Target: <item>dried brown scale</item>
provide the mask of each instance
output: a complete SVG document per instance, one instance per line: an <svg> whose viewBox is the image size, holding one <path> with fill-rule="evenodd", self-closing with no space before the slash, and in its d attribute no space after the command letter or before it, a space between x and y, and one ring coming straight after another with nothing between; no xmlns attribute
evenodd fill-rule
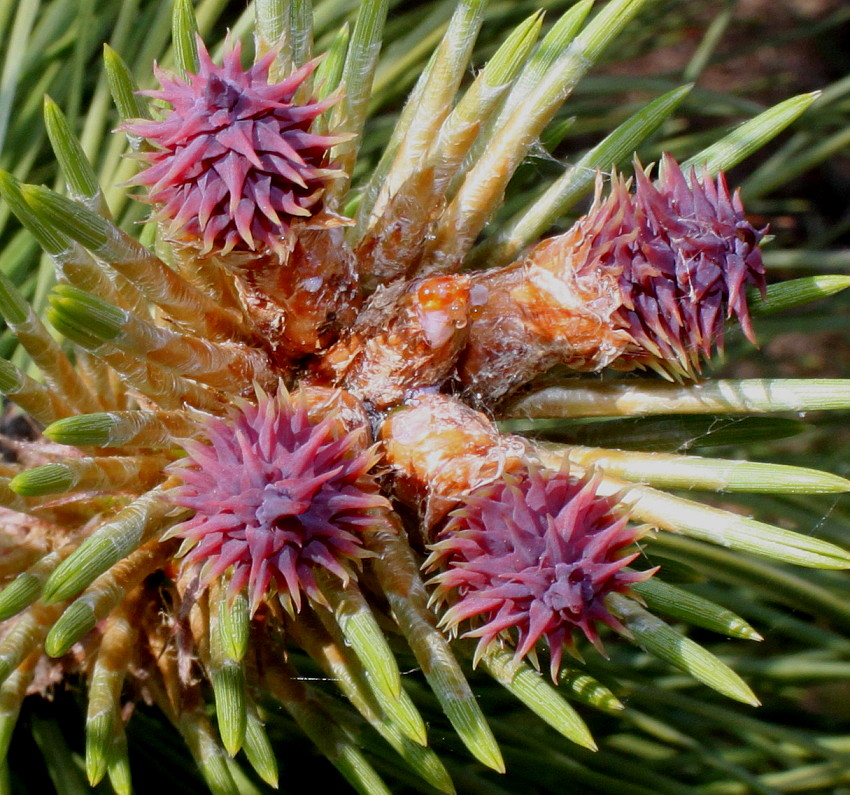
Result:
<svg viewBox="0 0 850 795"><path fill-rule="evenodd" d="M444 201L437 188L434 166L419 170L409 177L387 203L359 242L355 250L363 275L364 288L371 291L400 277L410 277L417 268L432 230L444 206Z"/></svg>
<svg viewBox="0 0 850 795"><path fill-rule="evenodd" d="M272 367L276 375L288 375L304 355L320 353L335 341L343 329L349 328L355 319L361 301L355 261L342 236L341 230L323 230L310 229L299 232L282 263L278 254L248 255L232 252L224 261L233 271L238 303L244 307L252 325L272 355Z"/></svg>
<svg viewBox="0 0 850 795"><path fill-rule="evenodd" d="M141 586L147 590L147 598L140 601L141 609L138 616L143 641L139 646L139 665L137 670L142 673L140 682L149 701L155 701L166 713L179 714L181 702L190 695L190 686L197 681L197 672L193 670L198 653L188 640L191 636L188 617L183 613L181 601L175 587L169 584L157 587L148 582ZM192 700L200 702L197 692Z"/></svg>
<svg viewBox="0 0 850 795"><path fill-rule="evenodd" d="M157 257L128 236L121 233L120 239L116 241L115 252L107 252L102 255L118 273L136 287L174 323L189 331L214 340L229 339L246 342L262 347L262 338L245 323L244 313L233 307L223 307L201 290L180 276Z"/></svg>
<svg viewBox="0 0 850 795"><path fill-rule="evenodd" d="M46 549L22 547L15 543L10 544L4 537L0 543L0 579L12 578L27 570L44 556ZM0 520L5 518L0 512Z"/></svg>
<svg viewBox="0 0 850 795"><path fill-rule="evenodd" d="M58 539L63 536L63 528L49 523L36 517L0 507L0 576L14 576L25 570L54 548L61 545ZM23 564L18 568L11 567L17 558ZM29 560L29 565L23 562Z"/></svg>
<svg viewBox="0 0 850 795"><path fill-rule="evenodd" d="M4 470L0 475L4 477L13 476L22 470L53 462L58 458L71 456L75 457L79 455L78 451L40 437L31 441L18 438L3 436L3 445L14 458L14 464L3 464Z"/></svg>
<svg viewBox="0 0 850 795"><path fill-rule="evenodd" d="M275 640L269 637L269 632L259 634L257 645L258 669L262 678L263 687L275 697L282 702L287 709L291 711L299 705L308 703L312 700L311 695L293 667L285 662L283 651Z"/></svg>
<svg viewBox="0 0 850 795"><path fill-rule="evenodd" d="M451 396L435 394L421 396L408 405L390 413L379 430L386 461L394 478L393 482L396 495L401 501L417 509L422 519L426 540L432 531L458 503L461 496L472 490L524 465L527 452L525 443L517 437L503 436L487 417Z"/></svg>
<svg viewBox="0 0 850 795"><path fill-rule="evenodd" d="M23 674L19 694L24 695L33 695L46 693L59 682L63 673L60 666L47 663L44 656L37 652L28 657L19 667L16 673Z"/></svg>
<svg viewBox="0 0 850 795"><path fill-rule="evenodd" d="M210 590L205 590L195 598L185 600L183 604L190 603L189 614L189 627L192 639L192 647L197 653L198 662L208 670L210 666L210 635L209 630L211 617L210 612Z"/></svg>
<svg viewBox="0 0 850 795"><path fill-rule="evenodd" d="M35 555L34 565L38 565L40 555L50 552L56 540L65 538L91 519L91 510L101 508L105 512L109 509L103 504L103 498L75 500L68 510L63 501L44 497L24 498L14 494L5 483L0 491L0 538L0 571L10 571L13 576L21 572L11 568L14 559L25 560ZM79 508L77 502L85 503Z"/></svg>
<svg viewBox="0 0 850 795"><path fill-rule="evenodd" d="M455 361L466 340L470 313L481 299L478 294L470 291L471 277L464 275L430 277L409 281L399 281L375 292L367 302L350 334L333 347L314 369L317 378L323 377L340 384L376 409L384 410L398 404L418 391L439 388L452 374Z"/></svg>
<svg viewBox="0 0 850 795"><path fill-rule="evenodd" d="M356 397L342 389L330 389L326 387L305 385L300 388L298 393L305 402L308 415L314 422L319 422L324 416L333 416L340 435L357 431L363 434L363 448L367 447L371 440L370 427L370 418L364 406Z"/></svg>
<svg viewBox="0 0 850 795"><path fill-rule="evenodd" d="M552 273L552 260L568 262L576 244L582 244L570 233L543 242L521 261L505 268L474 275L474 284L486 293L487 299L471 326L468 343L461 355L458 367L458 379L473 399L483 403L497 401L518 387L557 364L563 364L577 371L598 370L611 362L626 345L627 337L611 327L610 316L616 305L604 280L590 278L579 281L570 274Z"/></svg>
<svg viewBox="0 0 850 795"><path fill-rule="evenodd" d="M201 257L193 247L173 244L170 250L161 245L157 250L163 260L188 281L196 285L212 299L225 306L239 306L239 298L233 266L241 260L237 254L231 253L225 256L218 256L214 253ZM243 255L243 259L248 261L256 255L252 253Z"/></svg>
<svg viewBox="0 0 850 795"><path fill-rule="evenodd" d="M339 338L340 333L350 328L355 321L361 302L357 264L354 256L345 242L342 229L308 230L299 235L285 265L278 268L276 290L268 293L280 306L284 319L281 344L296 355L321 353Z"/></svg>

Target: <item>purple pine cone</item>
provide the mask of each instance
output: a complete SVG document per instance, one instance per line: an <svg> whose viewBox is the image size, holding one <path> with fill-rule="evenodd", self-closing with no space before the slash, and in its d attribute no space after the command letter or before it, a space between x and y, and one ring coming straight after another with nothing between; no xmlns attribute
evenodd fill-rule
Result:
<svg viewBox="0 0 850 795"><path fill-rule="evenodd" d="M626 551L642 533L630 524L616 497L600 497L597 493L599 479L588 477L578 480L565 473L529 467L524 475L506 474L498 481L473 491L451 518L432 549L425 567L445 569L428 583L435 587L433 601L450 603L440 623L453 632L462 622L471 620L472 628L462 636L479 638L477 657L506 630L516 630L516 658L530 654L539 640L545 637L549 646L552 678L556 680L564 645L573 648L573 632L578 628L595 646L600 644L595 624L600 622L620 630L620 624L605 606L604 597L611 592L627 592L630 585L650 578L656 569L640 572L623 570L639 553Z"/></svg>
<svg viewBox="0 0 850 795"><path fill-rule="evenodd" d="M310 133L311 123L334 103L334 98L298 105L292 101L298 89L315 69L316 60L306 64L280 83L268 84L268 73L275 55L272 51L246 71L240 65L241 46L238 42L227 50L222 68L214 64L199 38L200 73L188 75L188 82L155 69L163 90L141 92L171 104L173 109L162 121L141 120L121 126L124 131L150 140L157 150L139 155L150 164L129 183L149 187L148 195L137 198L158 206L156 216L167 222L166 235L172 240L198 244L202 252L229 253L232 249L258 251L264 247L283 254L287 249L284 240L294 219L310 219L322 209L321 197L327 182L340 174L327 166L328 149L346 137Z"/></svg>
<svg viewBox="0 0 850 795"><path fill-rule="evenodd" d="M346 431L333 410L318 422L310 416L304 399L289 396L282 386L274 398L258 391L258 406L245 402L232 412L228 422L211 417L206 427L210 445L190 440L183 443L188 455L169 469L183 484L170 491L173 503L194 510L195 515L168 533L194 543L184 560L184 567L199 566L202 588L232 567L230 590L233 594L247 585L253 613L271 590L276 590L287 606L300 611L302 591L313 600L324 603L314 575L316 567L326 570L346 583L355 576L360 559L370 554L362 547L361 533L382 520L375 514L389 505L368 473L377 459L374 450L365 448L363 429Z"/></svg>

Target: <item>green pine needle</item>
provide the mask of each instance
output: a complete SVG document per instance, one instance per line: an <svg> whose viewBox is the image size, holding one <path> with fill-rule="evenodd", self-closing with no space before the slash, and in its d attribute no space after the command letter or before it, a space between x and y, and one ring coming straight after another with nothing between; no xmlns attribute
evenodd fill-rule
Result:
<svg viewBox="0 0 850 795"><path fill-rule="evenodd" d="M615 593L608 596L607 602L614 614L623 621L626 627L634 636L637 643L650 653L686 672L698 680L728 697L756 707L761 703L746 683L726 665L705 649L672 628L639 606L637 602Z"/></svg>

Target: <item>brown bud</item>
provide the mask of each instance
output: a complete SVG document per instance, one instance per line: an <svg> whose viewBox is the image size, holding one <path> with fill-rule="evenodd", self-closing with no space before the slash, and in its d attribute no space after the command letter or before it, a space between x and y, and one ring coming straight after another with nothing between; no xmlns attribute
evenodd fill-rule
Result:
<svg viewBox="0 0 850 795"><path fill-rule="evenodd" d="M245 306L254 324L266 339L271 341L278 354L288 358L298 358L324 350L336 341L342 329L348 328L354 322L360 303L358 278L353 255L345 242L340 227L325 229L307 229L300 232L283 261L275 254L254 259L238 269L238 286Z"/></svg>
<svg viewBox="0 0 850 795"><path fill-rule="evenodd" d="M610 279L604 274L577 274L571 267L573 252L581 250L584 243L573 231L541 242L521 261L505 268L475 275L473 288L486 293L486 299L472 325L467 346L461 355L458 371L461 382L483 402L496 400L557 364L563 364L575 370L592 371L604 367L617 357L627 342L626 336L612 328L610 317L619 305L619 295L611 290Z"/></svg>
<svg viewBox="0 0 850 795"><path fill-rule="evenodd" d="M357 258L361 268L363 283L367 290L375 289L379 284L385 284L399 277L412 274L421 259L431 229L443 206L443 200L435 183L434 168L424 168L417 171L406 180L386 203L356 249Z"/></svg>
<svg viewBox="0 0 850 795"><path fill-rule="evenodd" d="M414 391L439 387L452 373L457 356L466 341L470 309L475 296L470 291L470 277L465 274L427 277L404 283L398 282L373 294L349 336L331 349L322 364L321 376L340 384L376 408L383 409L399 403Z"/></svg>
<svg viewBox="0 0 850 795"><path fill-rule="evenodd" d="M379 436L384 445L385 459L394 475L397 497L423 514L425 531L429 533L458 503L461 497L476 488L492 481L506 471L513 471L523 466L526 449L524 443L516 437L504 437L485 415L446 395L433 394L420 397L414 404L390 413L380 430Z"/></svg>

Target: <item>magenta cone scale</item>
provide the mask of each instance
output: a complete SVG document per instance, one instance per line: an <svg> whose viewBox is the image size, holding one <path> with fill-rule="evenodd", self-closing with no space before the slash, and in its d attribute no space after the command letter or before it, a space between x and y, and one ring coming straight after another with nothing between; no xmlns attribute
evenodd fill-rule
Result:
<svg viewBox="0 0 850 795"><path fill-rule="evenodd" d="M525 473L506 475L494 483L474 490L454 514L433 546L426 567L445 569L430 580L436 601L451 603L441 623L454 632L462 622L471 621L471 628L463 636L479 638L478 654L507 630L516 630L516 657L528 655L542 637L549 643L552 679L557 678L564 645L573 646L572 634L577 629L598 646L597 622L619 629L620 623L606 608L604 598L608 593L628 591L628 585L648 579L655 570L639 572L623 570L639 553L626 551L640 535L640 529L628 525L628 517L616 498L597 495L598 478L575 479L564 471L557 472L530 467Z"/></svg>
<svg viewBox="0 0 850 795"><path fill-rule="evenodd" d="M295 219L309 219L319 213L324 186L339 173L326 165L328 149L344 138L310 133L312 122L335 102L333 98L296 105L293 96L317 66L313 60L279 83L268 84L268 75L275 53L269 53L245 72L240 63L241 47L238 41L227 50L222 68L213 63L200 39L198 43L200 66L198 74L190 74L187 81L156 69L163 90L141 92L169 103L173 107L163 121L142 120L122 126L123 131L148 139L157 149L139 156L150 164L130 182L150 189L145 196L136 197L157 206L156 216L166 222L166 236L174 241L197 243L203 252L226 253L234 249L256 251L262 248L285 252L283 239Z"/></svg>
<svg viewBox="0 0 850 795"><path fill-rule="evenodd" d="M615 176L609 196L602 201L598 193L592 209L569 234L596 236L586 259L575 268L603 275L606 270L616 275L621 304L612 317L615 327L624 330L633 341L617 365L626 367L652 362L673 375L693 376L701 370L701 358L709 358L714 348L723 348L724 324L727 318L736 317L748 338L755 342L744 289L749 285L765 291L765 271L758 245L767 230L757 230L746 220L738 192L731 196L722 173L715 182L707 172L699 178L694 170L688 179L670 154L663 155L658 181L654 184L636 162L634 195L623 178Z"/></svg>
<svg viewBox="0 0 850 795"><path fill-rule="evenodd" d="M345 583L355 576L355 569L367 554L361 544L361 532L381 521L373 513L389 505L368 473L376 459L371 449L364 449L362 431L342 432L333 412L318 421L309 416L304 403L281 388L274 398L260 392L257 406L245 402L225 421L211 417L206 428L210 444L193 441L184 443L188 456L170 469L184 484L170 491L174 503L196 511L192 518L174 528L170 534L195 543L184 559L184 566L201 566L201 586L206 586L232 566L231 593L247 585L253 612L272 589L289 598L296 611L301 607L301 593L322 602L314 575L316 567L329 571Z"/></svg>

